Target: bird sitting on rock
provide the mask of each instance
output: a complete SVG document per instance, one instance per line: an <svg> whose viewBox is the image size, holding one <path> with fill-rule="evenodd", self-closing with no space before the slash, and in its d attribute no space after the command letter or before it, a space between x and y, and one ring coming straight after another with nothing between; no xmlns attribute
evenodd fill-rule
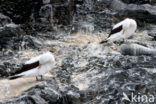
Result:
<svg viewBox="0 0 156 104"><path fill-rule="evenodd" d="M40 80L38 78L38 76L40 76L42 81L42 75L43 75L49 72L54 67L56 62L55 63L55 58L53 54L56 50L57 49L53 48L51 50L45 53L31 59L25 62L25 64L20 68L22 69L16 72L15 73L14 75L9 77L10 81L11 80L21 77L34 76L36 76L36 80Z"/></svg>
<svg viewBox="0 0 156 104"><path fill-rule="evenodd" d="M101 41L100 44L110 41L115 41L128 38L134 34L137 28L137 24L135 20L133 19L127 18L125 19L114 26L106 40Z"/></svg>

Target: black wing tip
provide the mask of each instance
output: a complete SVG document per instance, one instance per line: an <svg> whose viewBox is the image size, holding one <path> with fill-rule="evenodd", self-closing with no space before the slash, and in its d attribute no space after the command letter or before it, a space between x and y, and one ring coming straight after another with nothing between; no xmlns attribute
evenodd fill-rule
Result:
<svg viewBox="0 0 156 104"><path fill-rule="evenodd" d="M7 79L12 80L22 77L24 75L19 75L21 76L12 76Z"/></svg>
<svg viewBox="0 0 156 104"><path fill-rule="evenodd" d="M108 41L109 40L104 40L99 43L100 44L107 43Z"/></svg>
<svg viewBox="0 0 156 104"><path fill-rule="evenodd" d="M123 26L121 25L119 26L114 29L113 28L109 34L108 38L112 35L116 33L121 31L123 28Z"/></svg>

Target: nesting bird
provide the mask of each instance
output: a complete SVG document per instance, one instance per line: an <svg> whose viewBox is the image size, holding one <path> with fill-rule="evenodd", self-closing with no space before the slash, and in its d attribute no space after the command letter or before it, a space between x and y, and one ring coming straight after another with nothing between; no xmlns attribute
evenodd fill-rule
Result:
<svg viewBox="0 0 156 104"><path fill-rule="evenodd" d="M109 35L107 39L100 42L100 44L104 43L108 41L114 41L128 38L134 34L137 28L137 24L135 20L133 19L127 18L125 19L114 26Z"/></svg>
<svg viewBox="0 0 156 104"><path fill-rule="evenodd" d="M20 70L15 73L16 74L8 78L11 80L21 77L32 76L36 76L36 80L38 80L38 76L40 76L42 81L42 74L43 75L47 73L54 67L56 62L55 63L55 58L53 54L56 50L57 49L52 48L51 50L45 53L31 59L25 62L26 63L22 66L21 70Z"/></svg>

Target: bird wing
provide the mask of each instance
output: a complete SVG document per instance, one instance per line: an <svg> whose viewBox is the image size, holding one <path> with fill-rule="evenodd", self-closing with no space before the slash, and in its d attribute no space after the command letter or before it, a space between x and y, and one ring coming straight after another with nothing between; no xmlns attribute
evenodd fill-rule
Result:
<svg viewBox="0 0 156 104"><path fill-rule="evenodd" d="M13 74L15 75L25 72L29 70L31 70L39 66L40 62L39 64L39 61L35 61L37 62L34 62L30 64L25 64L21 67L22 68Z"/></svg>
<svg viewBox="0 0 156 104"><path fill-rule="evenodd" d="M120 32L123 28L123 26L121 25L117 27L112 29L108 37L108 38L113 34Z"/></svg>

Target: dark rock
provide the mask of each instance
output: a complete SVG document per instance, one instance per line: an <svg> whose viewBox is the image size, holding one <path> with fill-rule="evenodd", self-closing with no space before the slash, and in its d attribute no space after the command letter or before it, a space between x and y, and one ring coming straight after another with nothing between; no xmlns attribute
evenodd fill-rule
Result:
<svg viewBox="0 0 156 104"><path fill-rule="evenodd" d="M68 0L70 1L67 1L62 4L62 2L59 6L58 4L53 5L55 9L54 15L54 19L57 24L59 24L68 25L72 23L74 11L74 1L72 0Z"/></svg>
<svg viewBox="0 0 156 104"><path fill-rule="evenodd" d="M75 104L85 103L89 104L91 103L93 104L108 103L115 104L113 103L121 104L125 104L123 100L122 101L123 96L123 92L129 96L132 92L136 93L145 94L148 92L150 94L155 95L155 86L152 84L155 83L155 75L152 71L155 66L156 58L149 56L130 56L114 55L102 57L88 56L88 52L85 47L81 48L72 46L74 47L68 47L65 51L65 48L61 51L66 52L66 51L70 52L63 57L62 65L57 73L57 78L56 76L57 83L53 80L40 82L35 86L29 89L22 94L18 96L2 102L5 103L18 103L22 102L26 103L44 103ZM86 88L80 87L81 83L88 86ZM82 60L88 62L84 65L81 65ZM9 63L5 63L5 65L9 65ZM58 87L59 84L59 89Z"/></svg>
<svg viewBox="0 0 156 104"><path fill-rule="evenodd" d="M156 24L155 20L156 22L155 16L156 18L156 7L154 6L152 6L148 4L142 5L130 4L126 4L119 0L113 0L111 6L112 9L116 11L117 11L117 12L116 16L123 19L127 17L133 18L136 19L140 27L141 26L145 26L143 25L142 24L146 22L147 23Z"/></svg>
<svg viewBox="0 0 156 104"><path fill-rule="evenodd" d="M25 32L21 29L20 28L20 27L15 28L9 27L5 27L1 29L0 32L1 35L0 36L1 40L0 41L1 46L0 44L0 50L5 49L12 49L14 50L25 49L25 48L30 46L31 47L36 48L33 46L35 46L32 39L28 36L26 36Z"/></svg>
<svg viewBox="0 0 156 104"><path fill-rule="evenodd" d="M0 14L0 27L2 27L6 25L7 24L11 23L13 21L8 17L6 16L1 13Z"/></svg>
<svg viewBox="0 0 156 104"><path fill-rule="evenodd" d="M19 70L21 66L17 64L6 62L2 62L4 63L0 65L0 72L1 70L0 76L1 78L5 78L12 75L18 70Z"/></svg>
<svg viewBox="0 0 156 104"><path fill-rule="evenodd" d="M9 76L4 65L0 65L0 69L1 73L0 77Z"/></svg>
<svg viewBox="0 0 156 104"><path fill-rule="evenodd" d="M76 12L74 18L74 23L78 23L77 24L86 22L90 24L94 24L95 31L97 30L104 31L102 30L107 29L111 27L112 23L113 22L115 18L114 17L114 12L111 11L111 9L109 9L109 7L112 1L110 0L100 0L96 1L92 0L83 0L85 1L81 4L77 4L76 7Z"/></svg>
<svg viewBox="0 0 156 104"><path fill-rule="evenodd" d="M148 35L153 37L154 42L156 39L156 25L148 24L147 24L146 28L148 32Z"/></svg>
<svg viewBox="0 0 156 104"><path fill-rule="evenodd" d="M21 103L30 104L64 104L63 101L63 99L61 93L58 89L58 86L57 86L55 81L53 80L49 81L44 81L37 85L31 88L26 91L20 96L18 96L9 100L10 101L3 101L3 103L8 104L12 103L13 104Z"/></svg>
<svg viewBox="0 0 156 104"><path fill-rule="evenodd" d="M42 23L52 23L53 21L53 10L52 5L48 4L43 6L42 6L39 12L40 20Z"/></svg>
<svg viewBox="0 0 156 104"><path fill-rule="evenodd" d="M108 9L103 10L105 11L100 11L95 14L95 19L94 23L95 25L95 29L98 30L103 31L109 28L110 30L112 27L113 23L117 21L117 20L114 16L114 12L113 12Z"/></svg>
<svg viewBox="0 0 156 104"><path fill-rule="evenodd" d="M32 1L34 0L19 0L15 1L9 0L2 0L0 3L0 12L4 13L4 15L9 16L11 18L13 22L17 24L21 24L26 22L29 21L30 17L32 14L32 13L34 14L34 18L37 18L38 17L38 13L42 4L42 0Z"/></svg>
<svg viewBox="0 0 156 104"><path fill-rule="evenodd" d="M49 18L53 18L53 11L54 13L54 18L56 23L67 25L71 23L72 23L72 21L74 10L74 6L75 4L73 0L68 0L70 1L63 0L53 1L49 2L52 4L47 4L42 3L45 1L39 0L35 1L31 0L19 0L15 2L15 1L10 0L0 1L0 12L4 13L4 15L9 16L12 20L13 22L17 24L21 24L26 23L30 21L38 21L39 18L40 20L40 16L43 20L44 19L43 16L50 19L51 22L51 19ZM51 6L54 5L54 10L52 10ZM50 10L50 13L48 13L49 11ZM48 7L49 9L47 9ZM46 12L46 16L45 14Z"/></svg>
<svg viewBox="0 0 156 104"><path fill-rule="evenodd" d="M152 5L156 3L156 1L154 0L121 0L125 3L130 4L131 3L140 5L138 4L152 4Z"/></svg>
<svg viewBox="0 0 156 104"><path fill-rule="evenodd" d="M79 92L80 96L79 100L73 103L81 102L82 103L91 103L95 104L106 103L111 102L112 104L115 103L119 104L123 103L124 104L122 100L123 95L122 93L124 92L128 94L128 95L132 93L132 92L144 94L149 87L146 86L151 86L153 90L154 86L150 85L150 83L154 83L155 81L151 79L153 78L149 72L144 68L151 68L153 67L155 58L142 56L136 57L126 56L112 56L104 59L102 58L94 57L90 57L88 61L89 62L86 66L82 67L79 67L74 66L73 61L69 61L69 56L68 59L69 66L63 66L63 68L68 69L70 68L73 69L75 68L75 70L67 70L70 72L76 72L80 74L82 69L87 75L82 76L82 79L81 78L77 80L79 82L72 82L72 80L71 79L72 84L76 84L81 83L80 80L82 80L89 81L88 88L83 90ZM115 60L118 60L119 65L114 64ZM155 95L151 89L149 93ZM142 58L146 58L143 61ZM75 101L72 98L71 101ZM137 63L137 65L134 64Z"/></svg>
<svg viewBox="0 0 156 104"><path fill-rule="evenodd" d="M59 63L61 64L55 74L56 74L55 81L52 79L48 81L43 81L19 95L5 100L0 102L8 104L11 103L16 104L20 103L31 104L79 104L83 103L88 104L126 104L131 103L122 100L123 96L123 92L130 96L132 92L136 94L149 94L156 95L155 86L156 75L155 71L156 57L150 55L155 55L155 50L150 50L144 47L143 50L145 50L145 54L142 53L138 53L132 49L124 52L129 54L128 55L124 54L125 55L113 55L115 54L107 55L102 52L97 55L90 54L96 52L97 48L91 50L90 44L83 46L61 44L62 41L55 44L57 46L61 49L60 52L61 56L55 56L63 61ZM32 48L37 47L33 40L34 36L36 38L49 39L60 39L60 37L65 38L65 35L69 35L71 30L74 26L77 28L76 31L80 31L91 32L93 27L95 31L98 30L102 31L109 28L114 24L126 17L128 17L136 19L139 26L147 23L151 24L155 24L156 19L155 18L156 13L155 10L155 6L150 5L149 6L150 2L145 0L139 1L139 3L135 0L127 0L129 1L121 0L58 0L51 0L50 3L42 3L42 1L22 0L17 0L16 2L11 0L4 0L0 2L0 10L3 14L9 16L16 23L24 23L22 29L18 27L16 28L7 27L3 27L0 31L1 44L0 49L13 49L17 50L24 43L22 47L27 49L27 46ZM5 52L4 52L0 57L2 61L0 65L0 77L7 77L14 74L16 70L20 70L22 63L23 62L19 62L19 64L15 64L15 61L10 61L14 57L20 59L17 52L13 51ZM151 26L152 28L147 26L148 32L154 33L155 26ZM63 24L58 26L60 28L53 31L53 24ZM48 31L52 31L52 33L42 34L37 33L39 32L46 32ZM52 23L43 23L49 21L49 17ZM40 18L44 18L42 22L39 22ZM140 49L134 48L140 52ZM69 27L63 25L68 25L71 24ZM154 43L147 41L151 44L155 44ZM50 12L54 13L53 16ZM39 49L43 49L40 46ZM49 2L48 0L44 2ZM23 5L27 6L21 7ZM46 11L46 6L48 8Z"/></svg>

